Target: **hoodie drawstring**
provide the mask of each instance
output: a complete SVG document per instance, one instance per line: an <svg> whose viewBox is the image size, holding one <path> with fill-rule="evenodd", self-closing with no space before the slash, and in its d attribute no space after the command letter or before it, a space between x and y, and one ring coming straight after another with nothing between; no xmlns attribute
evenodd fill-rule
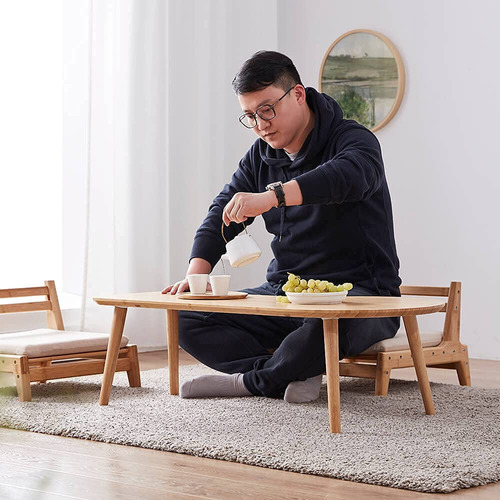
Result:
<svg viewBox="0 0 500 500"><path fill-rule="evenodd" d="M279 240L280 242L282 238L282 234L284 226L285 207L280 207L280 227L279 236Z"/></svg>

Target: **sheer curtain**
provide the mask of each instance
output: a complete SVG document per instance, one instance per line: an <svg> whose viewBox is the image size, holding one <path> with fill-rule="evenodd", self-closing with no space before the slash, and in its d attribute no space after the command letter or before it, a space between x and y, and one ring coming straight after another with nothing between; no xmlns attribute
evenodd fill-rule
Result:
<svg viewBox="0 0 500 500"><path fill-rule="evenodd" d="M83 295L81 325L87 330L108 331L111 324L112 309L94 305L92 297L100 294L159 290L184 275L195 230L205 215L211 201L228 180L254 137L237 124L239 105L231 89L231 80L242 62L258 49L276 49L276 2L260 1L253 5L266 10L242 9L229 0L202 1L198 0L104 0L65 3L64 194L64 284L67 291ZM166 346L165 315L160 311L129 310L125 334L142 348ZM265 34L249 41L245 24L260 22ZM259 280L263 278L267 262L262 261ZM250 277L257 271L254 267L245 273Z"/></svg>
<svg viewBox="0 0 500 500"><path fill-rule="evenodd" d="M88 2L78 7L65 3L66 38L75 52L66 54L65 145L65 188L64 257L65 285L76 293L82 293L82 312L79 328L90 330L107 330L110 326L111 310L93 305L92 297L99 294L160 289L167 280L168 244L166 153L168 148L167 113L167 70L166 3L162 1L116 1ZM131 311L127 320L127 333L133 342L142 343L146 336L150 345L162 345L164 316L159 312L144 314L140 311Z"/></svg>

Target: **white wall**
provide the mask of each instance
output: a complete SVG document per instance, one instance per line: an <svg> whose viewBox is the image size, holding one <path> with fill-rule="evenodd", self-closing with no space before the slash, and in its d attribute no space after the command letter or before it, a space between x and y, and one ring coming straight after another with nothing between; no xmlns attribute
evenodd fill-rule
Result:
<svg viewBox="0 0 500 500"><path fill-rule="evenodd" d="M399 111L388 125L376 133L382 145L388 181L392 196L397 246L401 263L401 276L405 284L445 285L452 280L463 281L462 341L468 345L471 357L500 360L500 329L496 314L500 268L500 204L497 192L500 179L500 158L499 139L500 101L498 97L500 33L498 29L500 5L494 1L469 2L422 0L418 2L401 2L397 0L310 1L278 0L278 48L293 59L306 85L317 86L321 61L330 44L343 33L360 27L384 33L397 47L403 59L407 77L406 91Z"/></svg>

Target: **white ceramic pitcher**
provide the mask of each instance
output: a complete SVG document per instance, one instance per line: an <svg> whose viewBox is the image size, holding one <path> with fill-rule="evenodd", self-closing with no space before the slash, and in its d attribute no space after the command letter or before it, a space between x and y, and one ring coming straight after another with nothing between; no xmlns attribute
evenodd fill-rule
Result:
<svg viewBox="0 0 500 500"><path fill-rule="evenodd" d="M259 258L262 252L258 245L248 232L243 222L244 230L228 243L224 235L224 222L221 227L222 236L226 244L226 254L232 267L243 267L253 262Z"/></svg>

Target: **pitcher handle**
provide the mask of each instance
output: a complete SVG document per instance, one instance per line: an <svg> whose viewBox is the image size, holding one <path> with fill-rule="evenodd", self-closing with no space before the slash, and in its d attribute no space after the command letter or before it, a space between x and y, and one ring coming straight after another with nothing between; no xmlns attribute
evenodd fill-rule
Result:
<svg viewBox="0 0 500 500"><path fill-rule="evenodd" d="M228 243L224 235L224 222L222 222L221 231L222 236L227 246ZM245 222L242 222L245 232L248 234L246 227L244 223Z"/></svg>

